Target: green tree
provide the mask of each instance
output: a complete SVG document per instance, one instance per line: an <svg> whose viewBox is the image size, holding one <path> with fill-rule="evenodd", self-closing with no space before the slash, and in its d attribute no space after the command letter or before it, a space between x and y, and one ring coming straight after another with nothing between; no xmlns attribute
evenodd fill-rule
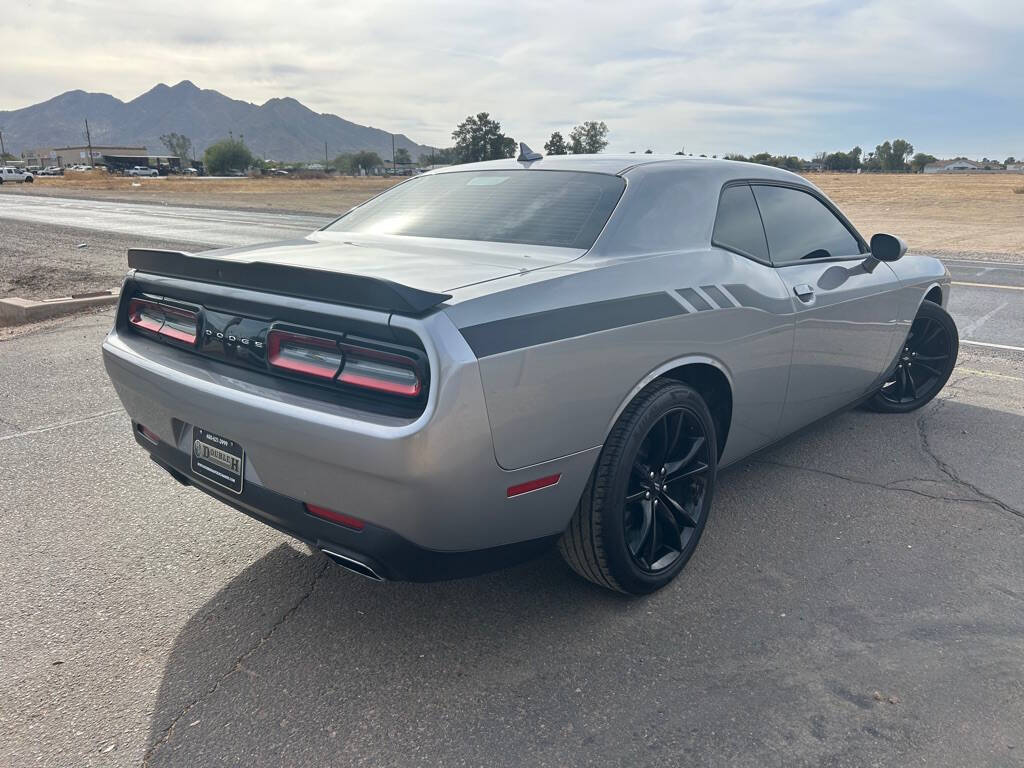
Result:
<svg viewBox="0 0 1024 768"><path fill-rule="evenodd" d="M1008 156L1004 162L1004 165L1015 164L1017 161L1015 157L1011 156Z"/></svg>
<svg viewBox="0 0 1024 768"><path fill-rule="evenodd" d="M349 174L353 172L353 157L352 153L341 153L334 158L330 165L341 174Z"/></svg>
<svg viewBox="0 0 1024 768"><path fill-rule="evenodd" d="M491 119L488 112L481 112L474 116L470 115L452 131L452 137L455 141L455 152L460 162L473 162L514 157L515 153L515 141L501 132L500 122Z"/></svg>
<svg viewBox="0 0 1024 768"><path fill-rule="evenodd" d="M936 162L937 158L929 154L919 152L910 160L910 165L913 170L918 173L922 172L925 166L930 163Z"/></svg>
<svg viewBox="0 0 1024 768"><path fill-rule="evenodd" d="M192 143L191 139L186 136L171 132L173 133L160 136L160 140L167 149L169 154L180 158L183 167L190 167L191 163Z"/></svg>
<svg viewBox="0 0 1024 768"><path fill-rule="evenodd" d="M902 139L897 139L890 142L888 140L877 146L874 155L878 162L880 170L887 171L898 171L907 169L907 158L913 154L914 150L912 144Z"/></svg>
<svg viewBox="0 0 1024 768"><path fill-rule="evenodd" d="M653 154L653 150L649 148L645 150L644 154Z"/></svg>
<svg viewBox="0 0 1024 768"><path fill-rule="evenodd" d="M607 137L609 130L606 124L602 121L586 121L572 128L569 134L569 151L574 154L596 154L602 152L608 145Z"/></svg>
<svg viewBox="0 0 1024 768"><path fill-rule="evenodd" d="M351 157L351 172L358 173L360 169L368 173L383 166L383 161L377 153L372 151L365 150L354 153Z"/></svg>
<svg viewBox="0 0 1024 768"><path fill-rule="evenodd" d="M544 145L545 152L549 155L564 155L568 153L568 148L562 135L559 131L555 131L551 135L549 139Z"/></svg>
<svg viewBox="0 0 1024 768"><path fill-rule="evenodd" d="M207 148L204 153L204 161L206 172L215 175L219 175L229 171L243 171L254 165L254 157L241 139L228 138L216 142Z"/></svg>
<svg viewBox="0 0 1024 768"><path fill-rule="evenodd" d="M412 162L411 156L407 148L397 148L394 154L394 161L396 164L411 164Z"/></svg>

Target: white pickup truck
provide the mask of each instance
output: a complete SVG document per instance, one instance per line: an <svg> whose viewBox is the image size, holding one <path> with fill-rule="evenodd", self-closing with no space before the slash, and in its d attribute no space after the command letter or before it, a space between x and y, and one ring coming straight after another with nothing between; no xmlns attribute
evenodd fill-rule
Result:
<svg viewBox="0 0 1024 768"><path fill-rule="evenodd" d="M2 167L0 170L0 184L10 182L24 182L29 183L33 182L34 178L33 174L21 168L9 167Z"/></svg>
<svg viewBox="0 0 1024 768"><path fill-rule="evenodd" d="M157 177L159 174L157 169L146 166L135 166L126 173L130 176L141 177Z"/></svg>

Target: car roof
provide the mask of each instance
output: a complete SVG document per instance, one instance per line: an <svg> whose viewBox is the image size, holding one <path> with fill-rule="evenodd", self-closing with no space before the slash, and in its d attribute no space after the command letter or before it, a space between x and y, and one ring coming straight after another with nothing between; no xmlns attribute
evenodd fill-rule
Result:
<svg viewBox="0 0 1024 768"><path fill-rule="evenodd" d="M685 157L674 155L652 155L569 154L565 155L549 155L535 161L523 162L513 159L506 159L454 165L429 171L426 175L456 172L517 169L591 172L625 176L648 170L670 171L691 172L704 177L717 177L723 181L731 179L775 179L808 185L807 181L795 173L775 167L722 159Z"/></svg>

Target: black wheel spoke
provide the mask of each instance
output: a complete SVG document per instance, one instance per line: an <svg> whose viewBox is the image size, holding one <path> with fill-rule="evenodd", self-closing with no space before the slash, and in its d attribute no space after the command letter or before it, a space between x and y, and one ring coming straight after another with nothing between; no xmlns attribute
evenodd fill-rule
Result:
<svg viewBox="0 0 1024 768"><path fill-rule="evenodd" d="M946 360L949 356L948 354L934 355L921 355L919 354L914 357L914 362L926 361L929 362L940 362Z"/></svg>
<svg viewBox="0 0 1024 768"><path fill-rule="evenodd" d="M651 513L649 533L647 540L646 555L645 560L650 567L655 561L655 556L657 545L657 522L655 509L656 505L656 501L652 501L650 505Z"/></svg>
<svg viewBox="0 0 1024 768"><path fill-rule="evenodd" d="M657 509L662 518L672 533L676 543L681 545L683 532L683 527L671 509L664 504L659 504Z"/></svg>
<svg viewBox="0 0 1024 768"><path fill-rule="evenodd" d="M915 383L911 372L909 367L904 369L906 378L908 383L911 396L914 400L918 397L916 383Z"/></svg>
<svg viewBox="0 0 1024 768"><path fill-rule="evenodd" d="M696 477L707 472L709 468L708 464L698 461L690 467L679 471L676 475L669 477L666 481L666 485L674 483L684 479Z"/></svg>
<svg viewBox="0 0 1024 768"><path fill-rule="evenodd" d="M678 502L667 494L662 494L661 498L663 503L667 504L672 513L680 525L684 527L694 528L697 526L697 522L688 510L687 510Z"/></svg>
<svg viewBox="0 0 1024 768"><path fill-rule="evenodd" d="M627 495L625 499L627 503L634 503L644 498L646 491L640 490L633 493Z"/></svg>
<svg viewBox="0 0 1024 768"><path fill-rule="evenodd" d="M922 368L937 377L942 375L942 372L935 368L925 363L920 362L921 358L914 358L914 362L918 367Z"/></svg>
<svg viewBox="0 0 1024 768"><path fill-rule="evenodd" d="M685 456L678 461L669 463L666 467L666 476L669 481L678 479L679 473L690 465L704 446L706 439L701 436L696 438Z"/></svg>

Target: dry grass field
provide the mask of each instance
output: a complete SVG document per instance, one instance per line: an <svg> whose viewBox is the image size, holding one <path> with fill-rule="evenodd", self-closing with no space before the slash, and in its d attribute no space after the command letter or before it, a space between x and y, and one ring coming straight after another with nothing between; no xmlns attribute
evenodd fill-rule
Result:
<svg viewBox="0 0 1024 768"><path fill-rule="evenodd" d="M887 232L902 236L913 249L955 252L1006 254L1024 254L1024 194L1014 192L1024 184L1024 177L1018 174L972 174L958 175L928 174L811 174L807 177L836 202L866 238L876 232Z"/></svg>
<svg viewBox="0 0 1024 768"><path fill-rule="evenodd" d="M1024 195L1013 191L1024 184L1024 177L1014 174L918 175L910 174L812 174L808 177L840 206L866 238L879 230L902 236L914 249L981 254L1024 254ZM258 178L250 179L220 179L188 178L134 179L97 173L38 179L32 187L22 185L4 192L217 207L337 214L396 183L392 179L343 177L323 179Z"/></svg>

